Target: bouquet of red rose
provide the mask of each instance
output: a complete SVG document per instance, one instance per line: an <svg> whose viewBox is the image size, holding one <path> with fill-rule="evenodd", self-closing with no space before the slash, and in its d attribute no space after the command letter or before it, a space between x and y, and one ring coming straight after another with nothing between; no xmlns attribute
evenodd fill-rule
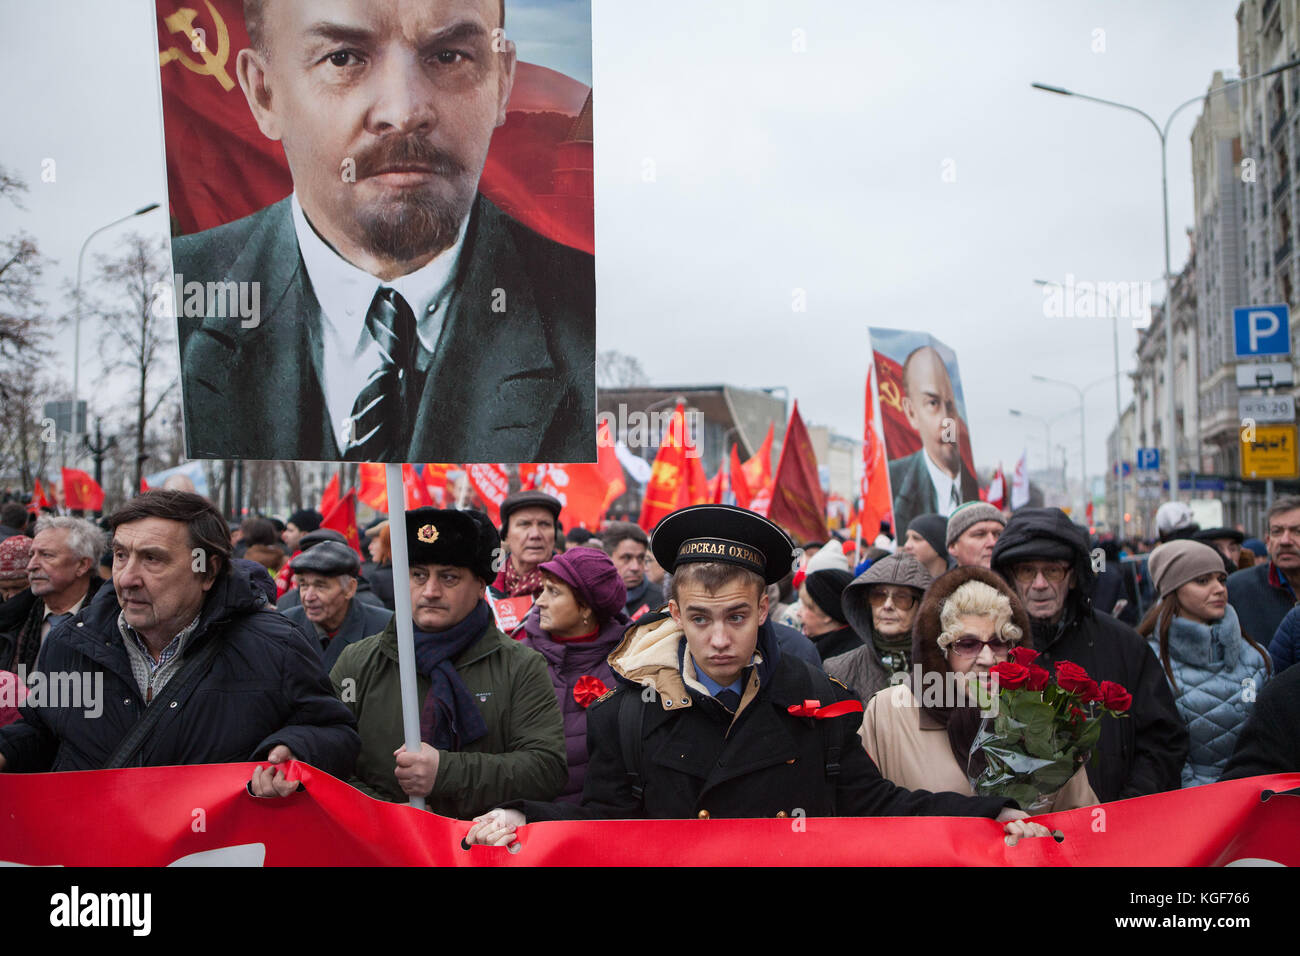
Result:
<svg viewBox="0 0 1300 956"><path fill-rule="evenodd" d="M1108 681L1096 683L1081 666L1062 660L1055 665L1055 676L1034 662L1039 652L1023 647L1012 650L1009 661L997 664L989 671L996 680L996 697L988 689L979 704L986 715L972 745L968 774L976 794L1010 797L1031 814L1048 810L1062 786L1088 761L1100 737L1102 716L1122 718L1133 702L1130 694L1119 684Z"/></svg>

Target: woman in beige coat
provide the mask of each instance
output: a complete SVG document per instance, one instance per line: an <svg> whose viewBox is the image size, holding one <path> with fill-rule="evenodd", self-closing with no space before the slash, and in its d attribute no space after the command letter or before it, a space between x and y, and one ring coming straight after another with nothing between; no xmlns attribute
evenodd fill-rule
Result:
<svg viewBox="0 0 1300 956"><path fill-rule="evenodd" d="M972 794L967 770L969 750L981 723L977 706L968 705L962 692L964 673L986 674L994 664L1007 660L1010 649L1031 632L1029 621L1016 594L996 573L980 567L961 567L937 578L924 595L913 630L913 669L909 680L880 691L867 702L861 734L866 749L884 777L902 788ZM1050 810L1061 811L1098 803L1082 766L1059 792ZM945 606L950 604L947 625L943 621Z"/></svg>

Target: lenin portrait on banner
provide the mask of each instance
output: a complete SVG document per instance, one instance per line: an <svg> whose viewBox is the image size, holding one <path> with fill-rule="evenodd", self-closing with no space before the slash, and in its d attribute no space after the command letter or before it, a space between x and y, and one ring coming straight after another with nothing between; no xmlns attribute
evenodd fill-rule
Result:
<svg viewBox="0 0 1300 956"><path fill-rule="evenodd" d="M879 390L897 539L903 541L909 524L915 516L933 512L947 517L960 503L979 499L956 359L950 348L926 333L872 328L870 332Z"/></svg>
<svg viewBox="0 0 1300 956"><path fill-rule="evenodd" d="M281 145L293 186L290 195L240 219L173 239L187 455L198 458L394 461L578 461L595 459L595 265L590 251L556 242L504 213L479 188L494 131L504 124L518 67L514 43L505 37L505 0L242 0L249 45L228 60L260 135ZM258 306L256 315L184 307L185 290L194 282L238 290ZM579 118L590 141L590 94Z"/></svg>

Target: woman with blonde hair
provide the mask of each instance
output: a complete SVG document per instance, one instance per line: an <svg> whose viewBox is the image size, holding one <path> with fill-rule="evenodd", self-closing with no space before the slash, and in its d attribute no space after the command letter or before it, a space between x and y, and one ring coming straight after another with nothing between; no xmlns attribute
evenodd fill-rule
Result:
<svg viewBox="0 0 1300 956"><path fill-rule="evenodd" d="M1030 634L1030 621L1016 593L998 574L977 566L956 568L938 577L924 595L913 629L913 669L909 680L880 691L868 701L860 733L867 751L884 777L902 788L973 794L971 780L983 766L969 753L982 721L978 705L970 698L966 686L970 674L983 680L995 664L1007 661L1011 650ZM1058 793L1050 811L1073 809L1098 803L1082 766Z"/></svg>

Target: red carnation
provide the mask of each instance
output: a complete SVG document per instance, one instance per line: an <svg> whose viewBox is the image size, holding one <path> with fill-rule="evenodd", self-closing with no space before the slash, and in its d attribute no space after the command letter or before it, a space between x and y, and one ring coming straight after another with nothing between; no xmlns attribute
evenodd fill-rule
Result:
<svg viewBox="0 0 1300 956"><path fill-rule="evenodd" d="M1056 664L1056 680L1059 687L1067 692L1076 693L1085 690L1092 681L1086 671L1079 665L1066 661L1061 661Z"/></svg>
<svg viewBox="0 0 1300 956"><path fill-rule="evenodd" d="M1017 647L1010 651L1009 656L1011 660L1020 665L1027 667L1039 656L1040 653L1028 647Z"/></svg>
<svg viewBox="0 0 1300 956"><path fill-rule="evenodd" d="M584 708L588 707L607 692L608 688L599 678L589 675L584 675L579 678L574 687L573 694L576 702Z"/></svg>
<svg viewBox="0 0 1300 956"><path fill-rule="evenodd" d="M1027 684L1031 675L1027 668L1013 661L1008 661L994 665L990 670L991 674L997 675L1000 687L1007 689L1017 689Z"/></svg>
<svg viewBox="0 0 1300 956"><path fill-rule="evenodd" d="M1036 665L1030 664L1027 669L1029 674L1027 689L1031 691L1042 691L1048 685L1051 675L1046 669Z"/></svg>
<svg viewBox="0 0 1300 956"><path fill-rule="evenodd" d="M1108 710L1119 712L1127 711L1131 707L1132 697L1122 685L1109 681L1103 681L1099 687L1100 698L1104 707Z"/></svg>

